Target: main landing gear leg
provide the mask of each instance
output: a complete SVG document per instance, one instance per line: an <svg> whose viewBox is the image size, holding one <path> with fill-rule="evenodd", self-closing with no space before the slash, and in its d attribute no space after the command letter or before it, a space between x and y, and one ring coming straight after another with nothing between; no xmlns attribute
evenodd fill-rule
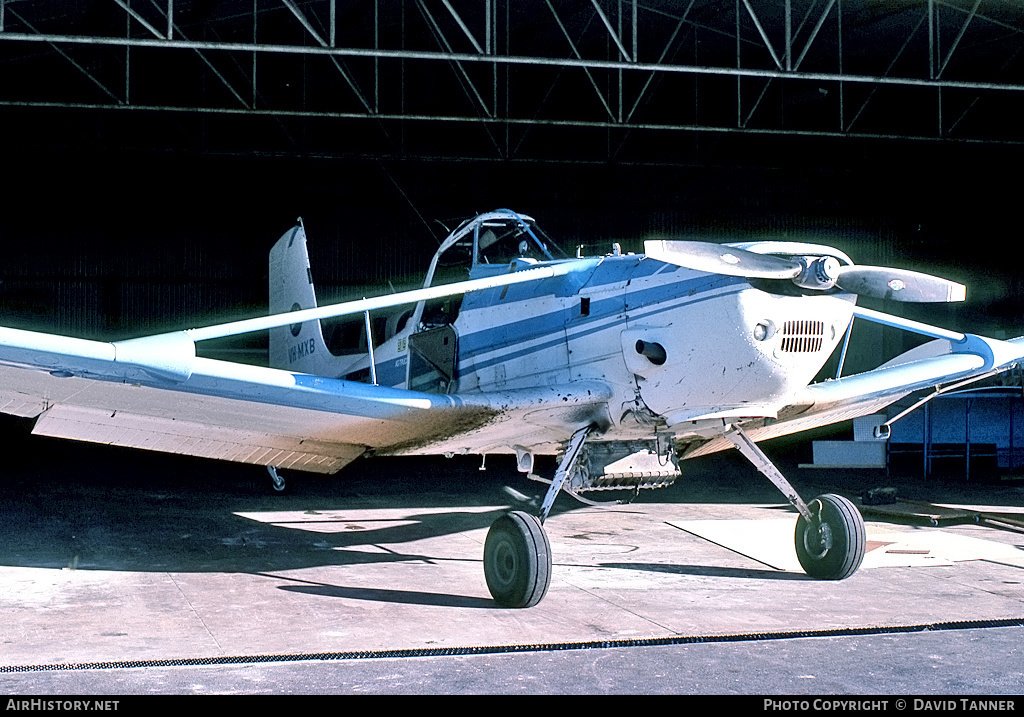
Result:
<svg viewBox="0 0 1024 717"><path fill-rule="evenodd" d="M856 507L846 498L832 493L819 496L808 505L802 500L788 481L754 442L737 425L725 433L725 437L773 483L799 512L795 535L795 547L800 564L808 575L819 579L840 580L853 575L859 567L866 552L866 531L863 519Z"/></svg>
<svg viewBox="0 0 1024 717"><path fill-rule="evenodd" d="M520 511L513 511L497 519L490 528L485 541L483 562L486 582L493 598L502 606L516 608L531 607L539 603L546 593L550 583L552 560L550 545L543 525L556 497L575 465L584 442L592 429L588 427L576 432L572 437L542 504L539 517Z"/></svg>

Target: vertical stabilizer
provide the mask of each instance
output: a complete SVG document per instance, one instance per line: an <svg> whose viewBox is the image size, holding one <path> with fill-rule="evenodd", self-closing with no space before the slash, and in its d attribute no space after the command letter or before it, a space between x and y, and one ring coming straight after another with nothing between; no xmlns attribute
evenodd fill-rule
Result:
<svg viewBox="0 0 1024 717"><path fill-rule="evenodd" d="M299 224L285 233L271 249L269 261L269 307L271 315L317 307L312 279L304 229L300 220ZM269 358L271 367L310 374L327 375L325 370L331 363L331 355L326 345L319 320L270 330L269 341Z"/></svg>

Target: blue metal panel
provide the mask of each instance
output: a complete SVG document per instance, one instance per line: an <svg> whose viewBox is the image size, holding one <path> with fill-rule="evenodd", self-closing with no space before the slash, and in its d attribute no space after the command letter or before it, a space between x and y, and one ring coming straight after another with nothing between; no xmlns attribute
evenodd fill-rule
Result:
<svg viewBox="0 0 1024 717"><path fill-rule="evenodd" d="M995 448L998 468L1012 471L1024 462L1020 457L1024 449L1024 401L1019 389L981 389L937 397L923 407L893 424L889 445L919 446L921 455L921 464L926 475L934 473L936 459L959 456L964 462L963 471L973 470L970 461L979 453Z"/></svg>

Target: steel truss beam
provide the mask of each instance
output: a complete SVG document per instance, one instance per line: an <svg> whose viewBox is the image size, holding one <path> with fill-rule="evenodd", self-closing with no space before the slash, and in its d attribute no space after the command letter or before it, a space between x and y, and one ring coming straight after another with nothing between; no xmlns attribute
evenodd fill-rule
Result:
<svg viewBox="0 0 1024 717"><path fill-rule="evenodd" d="M242 0L220 3L214 16L205 4L180 0L92 0L79 5L115 8L121 23L95 21L115 13L48 14L24 0L0 0L0 107L110 109L219 115L372 120L376 123L438 123L480 126L489 152L506 158L526 147L530 128L623 130L608 151L615 155L638 133L678 131L915 139L991 143L1024 143L1024 70L1018 62L1024 34L1024 9L991 0L920 0L881 14L876 5L858 0L693 0L675 5L629 0L559 0L525 4L508 0L369 0L339 4L334 0ZM90 83L91 91L46 58L52 54ZM199 58L199 65L182 60L187 53Z"/></svg>

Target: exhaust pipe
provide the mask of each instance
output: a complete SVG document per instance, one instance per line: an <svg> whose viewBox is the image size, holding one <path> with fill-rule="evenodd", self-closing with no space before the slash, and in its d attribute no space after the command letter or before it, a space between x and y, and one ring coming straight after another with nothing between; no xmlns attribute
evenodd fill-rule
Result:
<svg viewBox="0 0 1024 717"><path fill-rule="evenodd" d="M662 345L654 342L646 342L638 339L634 347L637 353L644 356L653 364L659 366L663 365L667 358L666 351Z"/></svg>

